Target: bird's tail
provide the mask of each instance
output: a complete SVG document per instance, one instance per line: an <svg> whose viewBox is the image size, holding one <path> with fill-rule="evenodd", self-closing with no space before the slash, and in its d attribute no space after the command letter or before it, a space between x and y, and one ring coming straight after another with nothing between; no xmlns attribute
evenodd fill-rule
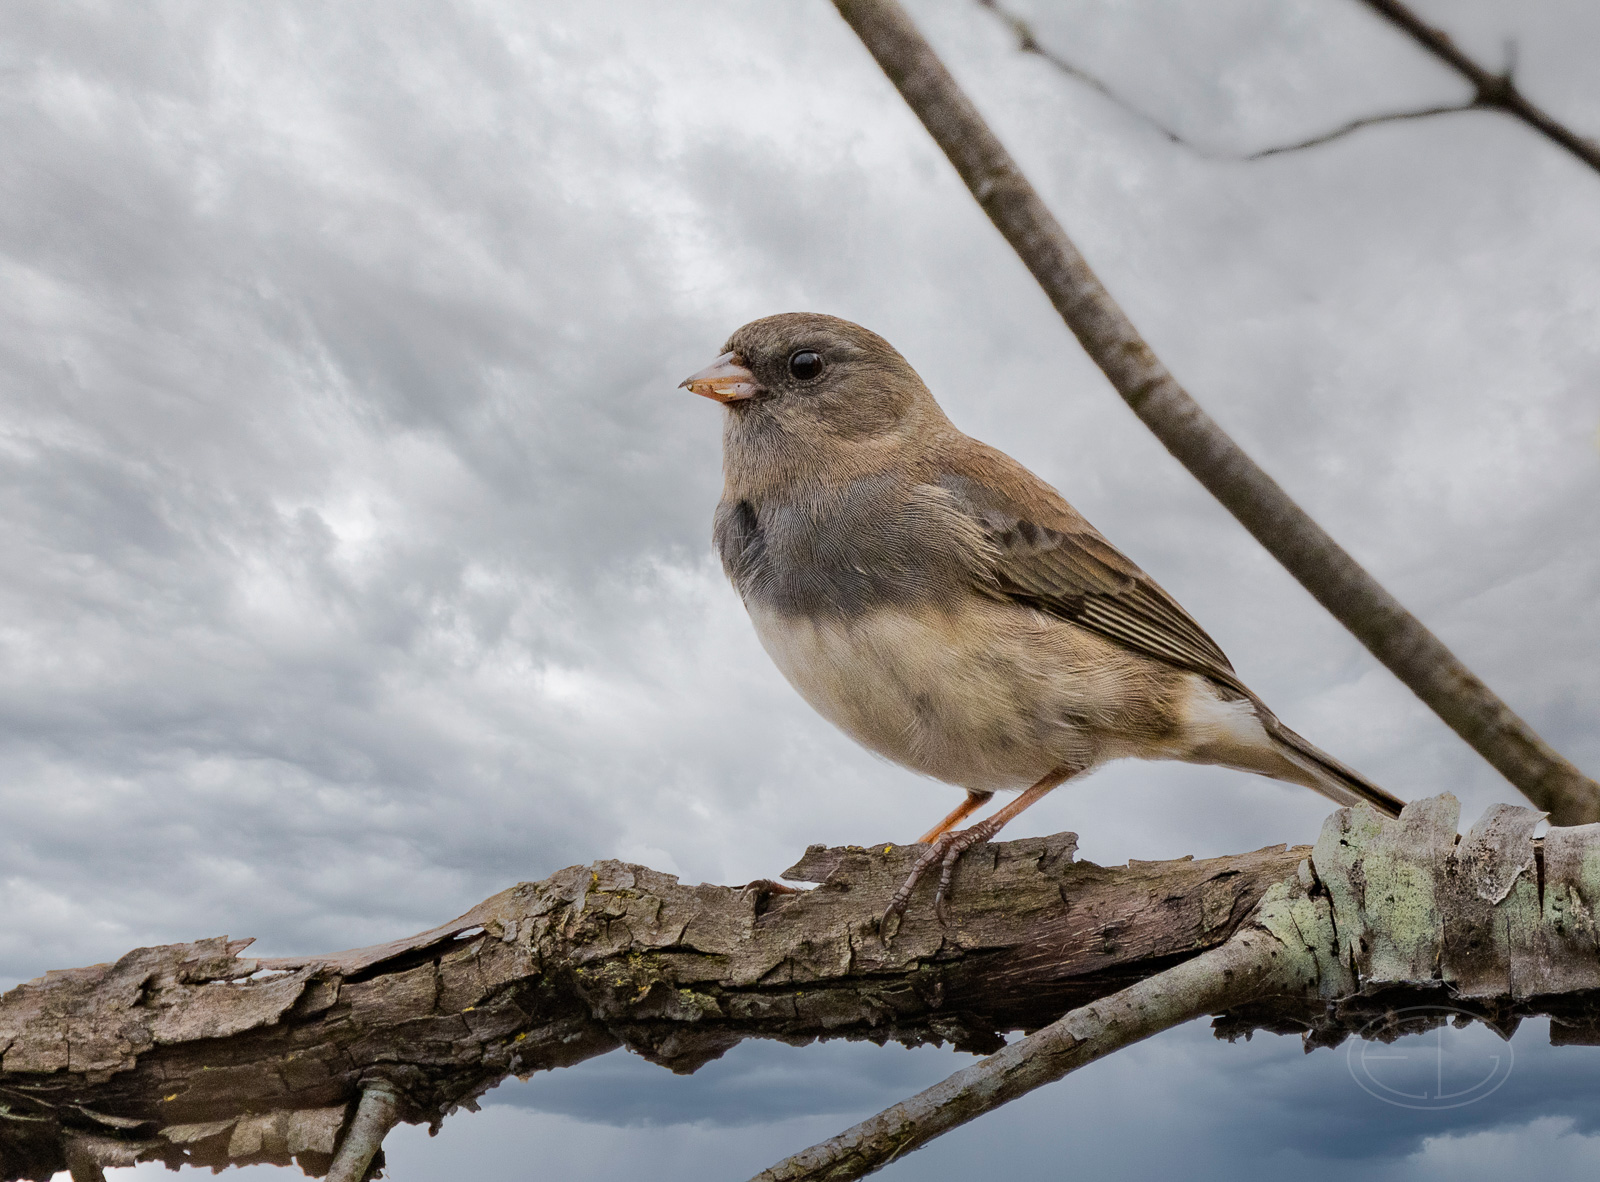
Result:
<svg viewBox="0 0 1600 1182"><path fill-rule="evenodd" d="M1273 741L1279 755L1303 775L1296 778L1299 782L1342 805L1349 806L1365 803L1387 816L1398 817L1405 803L1369 781L1353 770L1319 749L1280 721L1268 710L1257 703L1258 714L1264 730Z"/></svg>

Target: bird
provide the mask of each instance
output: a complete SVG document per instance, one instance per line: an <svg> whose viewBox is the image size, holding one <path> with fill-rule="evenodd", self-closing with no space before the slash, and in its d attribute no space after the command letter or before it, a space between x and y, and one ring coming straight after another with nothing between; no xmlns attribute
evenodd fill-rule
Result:
<svg viewBox="0 0 1600 1182"><path fill-rule="evenodd" d="M879 935L901 921L919 880L936 864L941 868L933 907L943 923L956 861L1052 790L1114 759L1136 758L1222 765L1310 788L1344 806L1366 805L1395 817L1404 803L1292 731L1244 684L1219 646L1165 590L1094 528L1058 491L1010 456L963 433L950 421L916 371L886 339L848 320L820 313L785 313L755 320L734 331L715 360L680 385L723 405L723 493L714 513L713 542L767 654L804 701L861 745L909 769L966 790L964 800L918 840L927 845L884 913ZM1021 793L983 821L956 828L1002 792Z"/></svg>

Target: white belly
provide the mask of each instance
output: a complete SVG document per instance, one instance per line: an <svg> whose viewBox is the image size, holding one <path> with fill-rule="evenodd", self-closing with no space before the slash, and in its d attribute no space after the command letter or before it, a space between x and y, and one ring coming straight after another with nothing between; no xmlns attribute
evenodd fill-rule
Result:
<svg viewBox="0 0 1600 1182"><path fill-rule="evenodd" d="M849 621L803 619L748 605L758 636L780 671L816 710L867 748L919 772L974 790L1022 789L1060 767L1086 768L1124 752L1106 746L1096 722L1117 699L1124 682L1107 664L1097 639L1089 645L1095 660L1085 661L1064 650L1058 629L1023 608L976 600L963 621L930 612L877 611Z"/></svg>

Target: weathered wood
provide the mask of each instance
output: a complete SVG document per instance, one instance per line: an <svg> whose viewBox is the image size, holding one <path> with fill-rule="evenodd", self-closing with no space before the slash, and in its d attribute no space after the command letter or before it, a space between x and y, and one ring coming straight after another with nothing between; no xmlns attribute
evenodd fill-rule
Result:
<svg viewBox="0 0 1600 1182"><path fill-rule="evenodd" d="M313 1174L326 1171L363 1085L382 1080L396 1089L402 1119L435 1122L511 1074L556 1068L623 1046L677 1071L690 1071L751 1035L797 1042L836 1037L917 1043L943 1040L973 1051L993 1051L1006 1031L1038 1028L1067 1011L1227 940L1272 884L1291 874L1307 850L1276 847L1231 858L1104 867L1074 860L1071 834L997 844L971 852L956 875L953 928L941 929L921 892L889 949L879 942L875 922L919 847L813 848L786 877L821 885L789 897L679 881L646 868L608 860L510 888L452 922L406 940L317 958L243 958L249 941L221 938L133 951L113 964L50 973L0 998L0 1161L5 1179L42 1179L65 1167L68 1152L110 1165L146 1160L212 1165L297 1161Z"/></svg>
<svg viewBox="0 0 1600 1182"><path fill-rule="evenodd" d="M1557 1043L1600 1039L1600 825L1551 830L1542 843L1531 838L1539 814L1499 805L1458 842L1454 798L1415 802L1396 823L1353 809L1333 814L1315 847L1276 847L1228 858L1101 866L1075 860L1072 834L980 846L958 867L952 927L940 926L922 890L889 948L878 939L877 918L921 847L813 848L786 877L820 884L793 896L682 882L646 868L608 860L507 889L452 922L403 941L316 958L244 958L247 942L219 938L133 951L115 963L47 974L0 997L0 1175L8 1182L149 1160L214 1166L291 1161L322 1175L349 1140L357 1098L389 1088L400 1120L436 1123L508 1076L561 1067L624 1046L676 1071L691 1071L747 1037L950 1043L973 1052L998 1052L1005 1032L1067 1024L1031 1047L1057 1057L1011 1071L1009 1088L1037 1084L1179 1019L1225 1006L1217 1030L1229 1038L1256 1028L1303 1034L1309 1045L1331 1045L1397 1007L1445 1002L1512 1030L1521 1014L1551 1014ZM1292 957L1291 974L1262 994L1194 980L1225 946ZM939 1119L980 1111L960 1089Z"/></svg>
<svg viewBox="0 0 1600 1182"><path fill-rule="evenodd" d="M1202 1014L1219 1014L1218 1031L1229 1038L1256 1028L1302 1032L1309 1046L1335 1044L1353 1030L1389 1041L1470 1012L1507 1038L1523 1013L1552 1013L1555 1042L1591 1041L1600 1000L1600 958L1595 955L1595 888L1600 885L1600 826L1551 830L1549 847L1560 851L1560 884L1540 879L1541 849L1532 835L1543 814L1496 804L1462 840L1455 835L1459 806L1452 795L1412 803L1393 822L1367 809L1344 809L1330 817L1314 850L1292 878L1271 887L1254 913L1226 943L1082 1008L919 1094L762 1172L753 1182L852 1182L971 1119L1121 1048Z"/></svg>
<svg viewBox="0 0 1600 1182"><path fill-rule="evenodd" d="M751 1182L851 1182L907 1154L928 1141L1064 1075L1163 1030L1205 1014L1224 1011L1274 993L1301 994L1315 987L1313 958L1289 954L1268 931L1252 926L1220 946L1069 1014L973 1066L825 1142L798 1153L759 1174Z"/></svg>

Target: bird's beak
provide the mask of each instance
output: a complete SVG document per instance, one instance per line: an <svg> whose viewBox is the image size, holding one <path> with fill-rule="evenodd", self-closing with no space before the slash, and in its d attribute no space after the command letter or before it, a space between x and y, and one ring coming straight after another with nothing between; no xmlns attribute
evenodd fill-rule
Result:
<svg viewBox="0 0 1600 1182"><path fill-rule="evenodd" d="M733 351L719 357L710 365L692 375L680 383L680 387L725 404L750 398L762 390L754 375Z"/></svg>

